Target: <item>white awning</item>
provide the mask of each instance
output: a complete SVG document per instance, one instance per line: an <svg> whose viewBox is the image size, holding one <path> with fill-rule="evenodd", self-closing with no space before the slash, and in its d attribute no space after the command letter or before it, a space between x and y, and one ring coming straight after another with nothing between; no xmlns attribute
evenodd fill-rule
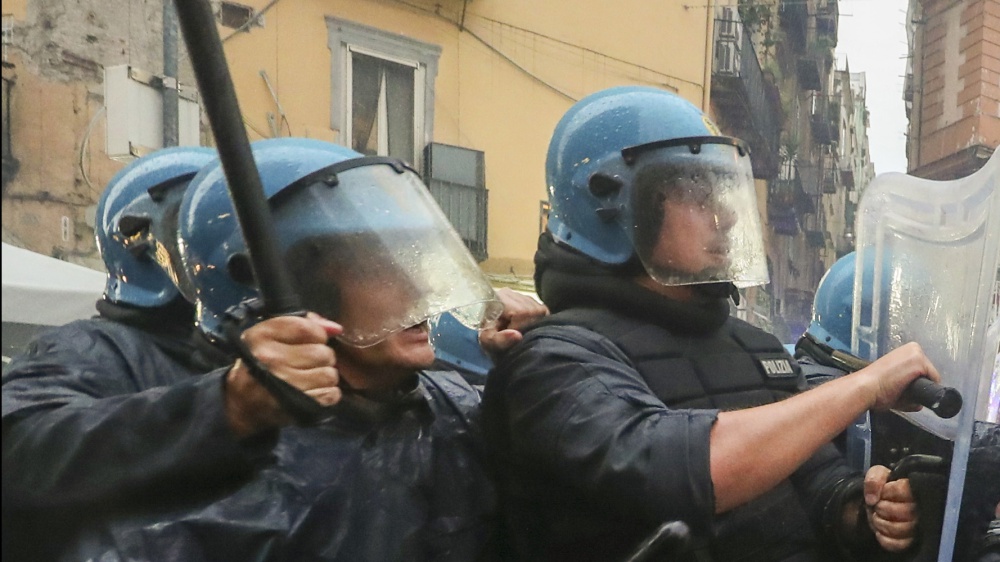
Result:
<svg viewBox="0 0 1000 562"><path fill-rule="evenodd" d="M2 248L2 322L53 326L96 315L95 302L102 296L106 281L106 274L95 270L3 243Z"/></svg>

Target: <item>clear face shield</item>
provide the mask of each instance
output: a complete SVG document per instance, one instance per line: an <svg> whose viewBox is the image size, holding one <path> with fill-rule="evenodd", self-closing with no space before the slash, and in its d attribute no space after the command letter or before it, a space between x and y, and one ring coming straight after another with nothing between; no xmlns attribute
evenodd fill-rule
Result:
<svg viewBox="0 0 1000 562"><path fill-rule="evenodd" d="M316 173L285 189L273 199L275 221L278 225L287 263L304 307L340 323L345 330L338 340L354 347L369 347L395 333L448 311L470 328L479 328L499 317L502 308L493 290L472 257L417 175L397 161L377 158L364 158L341 163Z"/></svg>
<svg viewBox="0 0 1000 562"><path fill-rule="evenodd" d="M622 156L633 171L633 242L637 255L651 277L665 285L685 285L724 282L731 282L741 288L768 283L766 258L749 154L742 142L725 137L699 137L653 143L623 150Z"/></svg>

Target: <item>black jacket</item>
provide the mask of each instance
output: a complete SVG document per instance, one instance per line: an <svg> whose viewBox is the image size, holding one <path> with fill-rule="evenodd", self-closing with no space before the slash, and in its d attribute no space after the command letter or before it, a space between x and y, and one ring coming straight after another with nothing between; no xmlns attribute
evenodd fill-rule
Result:
<svg viewBox="0 0 1000 562"><path fill-rule="evenodd" d="M537 278L539 293L557 317L585 306L614 311L622 321L605 334L578 326L545 326L528 332L521 343L501 359L487 383L484 407L488 443L499 483L505 544L510 558L528 560L621 560L661 523L679 519L691 526L704 549L721 560L818 560L822 553L836 555L845 544L821 546L823 538L851 538L850 530L838 529L846 500L860 498L862 481L831 446L825 447L782 486L785 491L751 503L746 517L714 516L714 495L709 470L709 434L721 404L738 404L741 399L731 387L722 394L684 397L685 406L669 407L642 373L659 361L665 370L691 365L671 358L668 349L681 349L684 357L704 357L693 362L696 371L721 358L698 351L732 344L726 301L709 297L690 304L668 300L618 276L594 274L594 269L543 267ZM751 382L746 393L754 403L765 403L781 398L760 388L765 366L753 367L750 352L736 352L715 368ZM649 339L663 336L663 358L648 356L645 366L614 340L624 338L655 349ZM724 380L719 373L698 373L697 377L707 387ZM742 324L740 338L757 330ZM690 377L692 373L677 371L675 377Z"/></svg>
<svg viewBox="0 0 1000 562"><path fill-rule="evenodd" d="M29 352L13 361L3 380L3 466L4 560L154 560L158 561L329 560L470 560L486 546L495 499L481 463L475 413L480 396L458 376L448 373L421 374L413 389L381 419L344 420L321 427L292 427L241 442L233 437L223 416L223 383L229 360L207 352L183 323L135 322L95 318L51 330L36 340Z"/></svg>

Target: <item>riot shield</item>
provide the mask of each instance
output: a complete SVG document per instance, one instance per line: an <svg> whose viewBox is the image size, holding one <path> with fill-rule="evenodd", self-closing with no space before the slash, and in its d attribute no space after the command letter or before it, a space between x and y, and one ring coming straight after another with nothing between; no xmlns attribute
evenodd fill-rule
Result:
<svg viewBox="0 0 1000 562"><path fill-rule="evenodd" d="M942 420L926 410L899 415L925 433L929 439L948 445L951 461L938 556L940 562L952 561L975 421L988 419L990 386L1000 340L997 287L1000 283L1000 155L998 150L981 170L967 177L952 181L930 181L896 173L879 175L862 195L857 218L857 271L866 273L855 278L852 350L858 356L873 360L910 341L918 342L940 371L944 384L959 389L966 404L956 417ZM901 451L918 452L920 447L903 444ZM866 289L872 297L866 308L861 296Z"/></svg>

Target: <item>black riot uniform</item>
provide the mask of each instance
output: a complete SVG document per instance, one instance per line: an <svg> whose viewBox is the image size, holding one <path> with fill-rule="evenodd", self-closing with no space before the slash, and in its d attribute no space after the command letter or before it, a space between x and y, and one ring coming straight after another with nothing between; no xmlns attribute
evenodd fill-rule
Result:
<svg viewBox="0 0 1000 562"><path fill-rule="evenodd" d="M479 394L455 374L446 373L421 374L399 400L375 410L379 416L342 420L320 427L292 427L240 441L229 431L223 412L223 384L230 360L192 340L190 311L170 323L160 315L103 304L103 318L75 322L42 335L25 356L15 358L3 380L3 470L4 560L154 560L158 561L331 560L473 560L485 546L495 499L483 468L474 416Z"/></svg>
<svg viewBox="0 0 1000 562"><path fill-rule="evenodd" d="M646 290L625 278L605 273L543 238L536 262L536 285L554 315L527 333L523 341L503 358L487 383L484 414L501 493L505 543L512 558L527 560L621 560L662 522L684 520L694 532L698 560L795 561L834 559L863 554L875 541L841 528L845 502L861 497L862 481L831 444L823 447L788 479L761 498L716 517L709 465L709 433L719 410L746 408L779 400L805 387L800 371L776 338L728 315L728 303L722 298L705 298L693 303L676 302Z"/></svg>
<svg viewBox="0 0 1000 562"><path fill-rule="evenodd" d="M156 309L139 309L103 301L97 304L102 316L47 330L34 339L25 353L15 357L3 375L3 476L4 560L53 560L67 544L72 543L83 525L138 505L170 504L205 495L230 482L238 482L249 474L254 449L237 442L227 427L221 408L224 370L198 378L191 375L209 371L218 357L206 356L193 342L193 307L177 299L170 305Z"/></svg>

